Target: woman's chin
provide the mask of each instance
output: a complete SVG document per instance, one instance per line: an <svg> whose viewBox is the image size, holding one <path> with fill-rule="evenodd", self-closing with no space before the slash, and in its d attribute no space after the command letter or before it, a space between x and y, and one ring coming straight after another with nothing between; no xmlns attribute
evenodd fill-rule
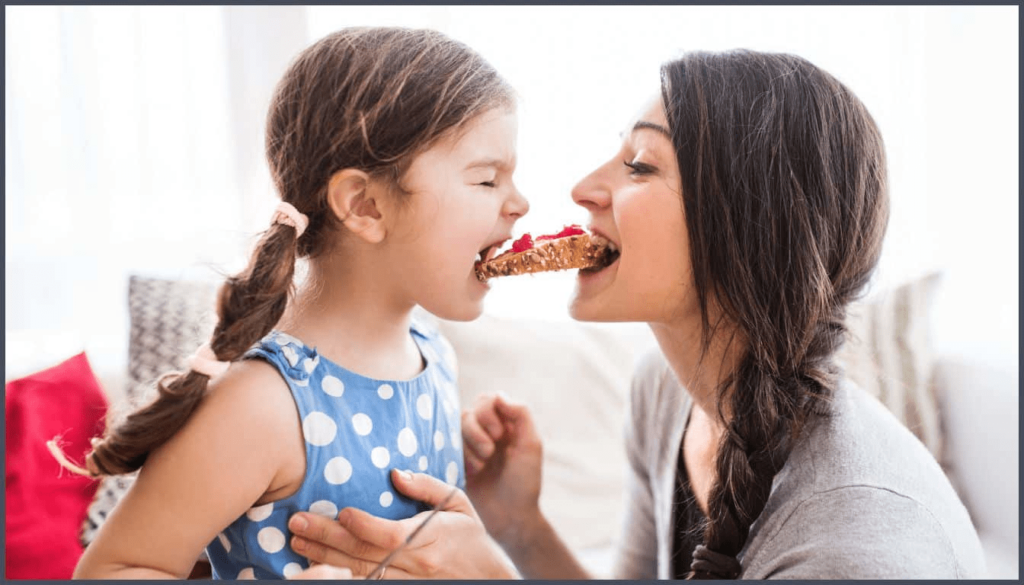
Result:
<svg viewBox="0 0 1024 585"><path fill-rule="evenodd" d="M571 318L578 321L587 321L600 322L613 320L606 307L599 300L591 298L581 298L580 292L577 289L570 301L568 311Z"/></svg>

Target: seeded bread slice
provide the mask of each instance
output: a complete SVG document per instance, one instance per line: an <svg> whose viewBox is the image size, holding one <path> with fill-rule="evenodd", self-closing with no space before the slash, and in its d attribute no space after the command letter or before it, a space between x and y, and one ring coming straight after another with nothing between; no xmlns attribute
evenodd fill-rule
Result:
<svg viewBox="0 0 1024 585"><path fill-rule="evenodd" d="M593 243L589 234L583 234L538 242L536 246L523 252L503 254L487 262L477 263L476 268L476 277L483 282L492 277L505 276L552 271L597 267L603 265L607 252L607 243Z"/></svg>

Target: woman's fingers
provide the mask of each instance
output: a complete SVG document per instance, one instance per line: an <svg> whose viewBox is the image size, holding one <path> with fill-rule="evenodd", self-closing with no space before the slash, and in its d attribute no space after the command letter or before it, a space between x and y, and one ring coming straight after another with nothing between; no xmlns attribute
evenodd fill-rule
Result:
<svg viewBox="0 0 1024 585"><path fill-rule="evenodd" d="M353 574L348 568L338 567L326 564L317 564L297 574L287 577L287 579L300 580L338 580L343 579L348 580L353 578Z"/></svg>
<svg viewBox="0 0 1024 585"><path fill-rule="evenodd" d="M345 527L335 520L315 514L300 512L292 516L289 521L289 529L295 536L292 541L292 548L310 560L328 564L348 567L358 574L366 574L364 566L356 566L356 562L378 563L390 552L391 548L385 549L356 537Z"/></svg>
<svg viewBox="0 0 1024 585"><path fill-rule="evenodd" d="M428 474L411 473L396 469L392 471L392 481L397 489L404 495L410 498L424 503L432 507L436 506L447 498L453 489L457 490L456 494L449 500L443 510L456 511L469 514L473 511L468 499L464 492Z"/></svg>

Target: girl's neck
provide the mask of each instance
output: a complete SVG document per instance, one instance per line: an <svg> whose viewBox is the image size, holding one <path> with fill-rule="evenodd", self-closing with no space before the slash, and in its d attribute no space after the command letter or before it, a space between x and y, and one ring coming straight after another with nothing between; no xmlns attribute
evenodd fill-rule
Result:
<svg viewBox="0 0 1024 585"><path fill-rule="evenodd" d="M369 263L361 265L352 258L345 262L332 263L328 260L311 261L305 282L300 285L277 327L296 337L328 359L364 376L381 379L409 379L416 376L424 366L419 350L409 333L411 314L415 305L410 302L402 302L388 292L392 289L388 273Z"/></svg>

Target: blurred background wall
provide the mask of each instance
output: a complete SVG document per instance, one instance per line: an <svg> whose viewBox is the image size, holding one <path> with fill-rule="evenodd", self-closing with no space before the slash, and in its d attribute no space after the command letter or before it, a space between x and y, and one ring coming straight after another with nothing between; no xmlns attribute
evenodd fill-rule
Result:
<svg viewBox="0 0 1024 585"><path fill-rule="evenodd" d="M658 64L686 50L744 48L797 53L829 71L858 93L881 127L890 163L892 214L883 258L873 289L886 288L935 270L944 276L934 307L936 343L1016 371L1019 348L1018 147L1018 7L1004 7L174 7L47 7L5 7L5 358L7 378L52 364L83 348L100 367L112 367L127 360L127 276L132 273L177 278L213 278L241 267L257 232L265 228L276 200L263 157L263 121L272 87L294 54L325 33L349 25L392 25L435 28L469 44L489 59L520 93L519 167L515 180L533 206L517 231L546 232L569 222L586 223L586 214L569 200L573 184L616 152L619 132L658 86ZM562 320L574 277L564 272L498 282L487 301L488 314Z"/></svg>

